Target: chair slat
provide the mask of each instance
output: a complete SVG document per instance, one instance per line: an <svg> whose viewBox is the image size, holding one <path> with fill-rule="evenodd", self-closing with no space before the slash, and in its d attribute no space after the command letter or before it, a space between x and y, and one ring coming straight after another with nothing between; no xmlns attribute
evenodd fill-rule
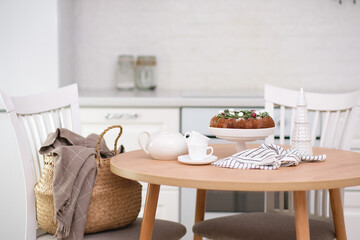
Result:
<svg viewBox="0 0 360 240"><path fill-rule="evenodd" d="M43 168L44 164L43 157L39 152L40 148L46 140L48 133L46 130L45 119L44 121L44 116L39 114L36 114L34 117L35 120L37 125L38 130L39 140L40 140L38 148L36 149L36 153L38 157L38 163L40 170L39 168L40 173Z"/></svg>
<svg viewBox="0 0 360 240"><path fill-rule="evenodd" d="M319 216L320 214L320 198L319 194L320 195L319 191L314 191L314 215L315 215Z"/></svg>
<svg viewBox="0 0 360 240"><path fill-rule="evenodd" d="M348 124L348 120L350 116L350 109L346 109L348 110L341 112L338 123L336 127L336 131L335 135L333 139L332 146L335 148L340 149L341 147L341 143L346 137L346 128Z"/></svg>
<svg viewBox="0 0 360 240"><path fill-rule="evenodd" d="M328 197L327 190L322 190L322 212L321 216L326 217L328 216L329 202Z"/></svg>
<svg viewBox="0 0 360 240"><path fill-rule="evenodd" d="M47 135L52 132L53 132L54 126L54 124L51 116L51 112L46 112L42 114L43 116L44 121L45 125L45 127Z"/></svg>
<svg viewBox="0 0 360 240"><path fill-rule="evenodd" d="M327 139L328 139L326 147L335 148L333 147L337 148L333 145L334 141L335 135L338 125L338 123L340 115L340 111L335 111L337 112L332 112L333 116L331 118L331 124L329 124L329 136L328 134ZM330 123L330 120L329 121Z"/></svg>
<svg viewBox="0 0 360 240"><path fill-rule="evenodd" d="M34 157L33 149L35 148L34 143L33 135L29 134L31 132L30 127L29 121L26 116L19 116L19 120L20 124L23 128L26 133L25 141L27 142L31 155ZM34 182L36 182L40 173L41 172L38 172L39 167L37 164L39 163L35 160L31 162L33 170ZM25 147L24 145L23 147Z"/></svg>
<svg viewBox="0 0 360 240"><path fill-rule="evenodd" d="M284 207L284 202L285 204L284 198L285 196L283 191L282 191L280 192L279 193L279 208L282 212L285 208Z"/></svg>
<svg viewBox="0 0 360 240"><path fill-rule="evenodd" d="M265 192L265 199L264 203L265 207L264 205L265 212L270 212L274 211L275 205L275 192Z"/></svg>
<svg viewBox="0 0 360 240"><path fill-rule="evenodd" d="M59 109L57 110L59 111L57 111L59 115L60 127L62 128L66 128L65 125L66 125L65 121L65 117L63 112L63 108Z"/></svg>
<svg viewBox="0 0 360 240"><path fill-rule="evenodd" d="M294 211L294 205L293 192L291 191L287 193L289 194L288 197L289 195L288 204L289 208L289 212L293 213Z"/></svg>
<svg viewBox="0 0 360 240"><path fill-rule="evenodd" d="M295 112L295 108L292 108L291 111L292 112L291 115L290 131L290 137L292 134L294 126L295 114L296 110Z"/></svg>
<svg viewBox="0 0 360 240"><path fill-rule="evenodd" d="M69 109L70 113L69 117L70 116L71 117L70 122L71 120L70 128L73 132L78 133L79 133L80 135L81 131L80 121L74 121L74 119L80 119L80 114L78 110L79 110L79 103L76 101L71 104ZM271 116L273 116L272 114Z"/></svg>
<svg viewBox="0 0 360 240"><path fill-rule="evenodd" d="M284 144L285 128L285 106L281 106L280 109L280 144Z"/></svg>
<svg viewBox="0 0 360 240"><path fill-rule="evenodd" d="M42 115L38 114L34 115L34 120L36 124L38 131L37 133L39 137L41 145L44 141L45 141L47 136L46 129L44 121L44 117Z"/></svg>
<svg viewBox="0 0 360 240"><path fill-rule="evenodd" d="M316 141L316 136L318 124L319 119L320 111L315 111L315 114L312 122L311 139L312 146L314 146Z"/></svg>
<svg viewBox="0 0 360 240"><path fill-rule="evenodd" d="M49 114L50 123L50 127L52 132L55 132L56 129L55 124L56 124L55 121L55 111L50 111Z"/></svg>
<svg viewBox="0 0 360 240"><path fill-rule="evenodd" d="M312 191L306 191L307 195L308 212L310 214L314 214L314 197L315 199L314 192Z"/></svg>
<svg viewBox="0 0 360 240"><path fill-rule="evenodd" d="M311 206L312 208L311 197L311 191L306 191L306 199L308 207L308 212L310 212Z"/></svg>
<svg viewBox="0 0 360 240"><path fill-rule="evenodd" d="M324 147L326 138L327 137L326 134L327 129L330 116L330 111L328 111L322 114L324 116L322 122L322 129L320 143L320 147Z"/></svg>
<svg viewBox="0 0 360 240"><path fill-rule="evenodd" d="M41 168L38 154L37 154L35 149L36 149L38 145L37 143L38 139L37 139L35 134L34 133L33 125L32 120L32 116L24 116L19 118L23 126L25 131L26 131L27 139L33 159L33 167L34 167L36 182L40 177L40 172Z"/></svg>
<svg viewBox="0 0 360 240"><path fill-rule="evenodd" d="M41 179L40 178L40 175L43 164L43 160L40 154L39 155L39 151L42 145L42 142L39 129L36 121L36 117L33 115L31 116L30 117L31 129L31 133L34 137L36 140L35 139L35 144L33 150L33 155L37 162L36 167L38 168L37 171L39 173L37 176L37 180Z"/></svg>
<svg viewBox="0 0 360 240"><path fill-rule="evenodd" d="M267 111L268 112L270 116L274 116L274 103L269 101L265 101L265 111ZM275 134L271 135L266 138L266 142L270 143L274 143L274 135ZM277 127L276 125L275 127Z"/></svg>
<svg viewBox="0 0 360 240"><path fill-rule="evenodd" d="M72 123L71 119L72 121L72 113L70 108L64 108L63 111L64 111L65 119L65 127L69 129L73 129Z"/></svg>

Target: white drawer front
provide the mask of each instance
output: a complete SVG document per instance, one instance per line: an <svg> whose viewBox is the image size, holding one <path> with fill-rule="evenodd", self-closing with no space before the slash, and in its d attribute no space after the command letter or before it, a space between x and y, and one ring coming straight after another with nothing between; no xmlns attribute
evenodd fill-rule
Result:
<svg viewBox="0 0 360 240"><path fill-rule="evenodd" d="M360 213L360 191L345 191L344 206L345 210L347 210L351 208L357 209Z"/></svg>
<svg viewBox="0 0 360 240"><path fill-rule="evenodd" d="M161 186L161 190L160 191L159 196L156 213L156 218L159 219L168 220L178 222L179 220L179 187ZM143 216L144 209L146 197L146 192L147 188L143 188L142 195L142 203L141 210L139 214L139 218Z"/></svg>
<svg viewBox="0 0 360 240"><path fill-rule="evenodd" d="M123 133L118 143L118 147L121 144L125 146L125 150L128 151L140 149L138 142L138 134L144 131L155 132L155 131L167 129L175 131L179 131L179 109L175 108L99 108L82 108L80 111L80 115L82 131L82 135L86 136L91 133L95 133L99 134L109 126L120 124L123 128ZM116 130L112 130L105 135L105 140L110 148L113 144L118 133Z"/></svg>
<svg viewBox="0 0 360 240"><path fill-rule="evenodd" d="M360 193L360 186L352 186L354 187L349 187L345 188L345 191L359 191Z"/></svg>

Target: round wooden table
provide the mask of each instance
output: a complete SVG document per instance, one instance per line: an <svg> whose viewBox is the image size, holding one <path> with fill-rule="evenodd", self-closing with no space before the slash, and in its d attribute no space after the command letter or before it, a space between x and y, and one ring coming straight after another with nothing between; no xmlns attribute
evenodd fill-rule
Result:
<svg viewBox="0 0 360 240"><path fill-rule="evenodd" d="M337 240L346 239L345 227L340 192L340 188L360 185L360 153L322 148L313 148L314 155L326 154L327 158L324 162L302 163L295 167L281 167L276 170L244 170L214 167L210 165L189 165L174 161L153 160L141 150L124 153L111 158L111 171L115 174L125 178L149 183L146 200L140 239L151 239L160 185L167 185L192 188L197 188L196 212L195 222L203 221L204 216L206 189L217 190L250 191L294 191L294 202L297 239L310 239L306 198L306 190L329 189L331 205ZM214 155L223 158L235 154L235 144L214 144ZM258 146L249 144L249 148Z"/></svg>

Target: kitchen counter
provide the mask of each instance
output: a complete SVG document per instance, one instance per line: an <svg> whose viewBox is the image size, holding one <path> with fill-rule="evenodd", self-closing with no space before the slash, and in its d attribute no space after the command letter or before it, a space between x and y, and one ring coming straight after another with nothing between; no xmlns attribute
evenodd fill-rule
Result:
<svg viewBox="0 0 360 240"><path fill-rule="evenodd" d="M189 90L185 91L163 90L144 91L136 90L131 91L105 90L83 90L79 89L79 101L80 107L235 107L264 107L263 92L256 90L221 91L211 90ZM5 110L1 100L0 103L0 112L5 112Z"/></svg>
<svg viewBox="0 0 360 240"><path fill-rule="evenodd" d="M135 90L133 91L101 90L79 90L80 100L80 106L83 107L195 107L199 106L204 107L241 107L245 106L262 107L264 106L263 93L262 91L251 91L247 90L235 91L213 91L199 90L177 91L162 90L146 91Z"/></svg>

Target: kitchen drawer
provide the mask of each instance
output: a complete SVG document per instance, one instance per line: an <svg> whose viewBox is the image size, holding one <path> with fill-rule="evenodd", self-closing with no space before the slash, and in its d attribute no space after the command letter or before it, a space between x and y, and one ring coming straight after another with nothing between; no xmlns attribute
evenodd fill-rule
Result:
<svg viewBox="0 0 360 240"><path fill-rule="evenodd" d="M344 209L347 210L350 208L354 208L358 209L359 212L360 210L360 191L347 191L346 189L345 194L344 205Z"/></svg>
<svg viewBox="0 0 360 240"><path fill-rule="evenodd" d="M171 122L173 121L178 122L179 118L179 108L80 108L81 116L87 118L81 118L82 121L87 122L93 122L122 123L131 123L166 122Z"/></svg>
<svg viewBox="0 0 360 240"><path fill-rule="evenodd" d="M156 213L156 218L159 219L168 220L178 222L179 220L179 187L165 186L161 185L158 201ZM141 209L138 217L142 217L144 209L146 197L147 189L147 185L146 183L142 183L143 187L142 194L142 202Z"/></svg>
<svg viewBox="0 0 360 240"><path fill-rule="evenodd" d="M138 142L138 134L145 131L153 132L166 129L174 131L179 131L180 122L179 121L180 117L179 108L81 108L80 111L81 126L82 130L82 135L86 136L91 133L95 133L99 134L109 126L114 125L121 125L123 128L123 133L117 145L121 144L125 146L125 150L128 151L140 149ZM115 129L105 134L105 139L109 147L111 147L118 133Z"/></svg>
<svg viewBox="0 0 360 240"><path fill-rule="evenodd" d="M345 191L359 191L360 193L360 186L352 186L354 187L349 187L345 188Z"/></svg>
<svg viewBox="0 0 360 240"><path fill-rule="evenodd" d="M347 234L348 239L359 239L360 233L359 225L360 219L360 190L354 191L356 190L349 191L347 187L345 191L344 206L344 215Z"/></svg>

